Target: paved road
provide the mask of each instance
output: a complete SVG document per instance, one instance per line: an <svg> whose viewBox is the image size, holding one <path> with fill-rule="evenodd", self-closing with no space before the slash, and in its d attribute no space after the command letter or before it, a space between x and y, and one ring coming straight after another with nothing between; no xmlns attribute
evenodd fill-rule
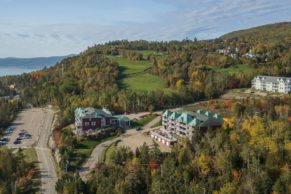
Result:
<svg viewBox="0 0 291 194"><path fill-rule="evenodd" d="M55 164L51 151L48 147L47 145L51 134L51 128L52 126L54 113L50 110L46 109L47 110L44 110L46 115L45 119L42 124L40 131L40 135L39 139L35 148L37 153L38 159L40 163L39 163L41 178L41 188L40 192L46 194L54 194L58 193L55 190L55 185L57 180L57 176Z"/></svg>
<svg viewBox="0 0 291 194"><path fill-rule="evenodd" d="M87 160L82 166L81 170L79 172L80 176L82 179L82 180L86 182L90 177L90 172L95 168L96 164L102 160L104 152L108 146L109 146L113 143L118 140L123 140L134 137L140 138L138 136L145 132L152 130L151 126L158 122L160 120L160 116L159 116L145 126L144 126L142 131L137 131L134 129L127 130L125 134L121 135L121 136L105 142L98 145L93 150L91 155ZM140 146L144 143L142 141Z"/></svg>

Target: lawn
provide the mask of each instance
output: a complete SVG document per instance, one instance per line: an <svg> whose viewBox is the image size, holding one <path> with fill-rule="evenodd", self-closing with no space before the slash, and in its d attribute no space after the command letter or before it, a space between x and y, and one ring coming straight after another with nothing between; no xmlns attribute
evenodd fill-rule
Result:
<svg viewBox="0 0 291 194"><path fill-rule="evenodd" d="M82 141L78 144L77 148L84 149L91 149L95 147L100 143L99 141L87 139L87 140Z"/></svg>
<svg viewBox="0 0 291 194"><path fill-rule="evenodd" d="M25 161L28 163L33 163L37 162L38 158L37 160L37 155L35 149L33 148L26 148L28 149L23 149L23 152L22 152L24 156Z"/></svg>
<svg viewBox="0 0 291 194"><path fill-rule="evenodd" d="M165 88L165 85L163 81L157 76L152 75L148 73L145 73L136 75L132 76L129 76L120 80L119 83L124 89L140 90L147 91L152 91Z"/></svg>
<svg viewBox="0 0 291 194"><path fill-rule="evenodd" d="M159 121L150 127L153 128L158 127L162 125L162 120Z"/></svg>
<svg viewBox="0 0 291 194"><path fill-rule="evenodd" d="M120 65L122 75L129 75L135 73L143 72L146 69L152 66L150 61L134 61L123 58L119 56L106 56L110 59L116 62Z"/></svg>
<svg viewBox="0 0 291 194"><path fill-rule="evenodd" d="M109 140L116 137L117 136L113 136L109 137L100 141L88 139L82 141L78 143L75 149L75 153L81 156L82 157L81 164L87 158L90 156L94 148L101 143ZM75 161L73 161L72 163L73 165ZM76 164L77 166L77 163Z"/></svg>
<svg viewBox="0 0 291 194"><path fill-rule="evenodd" d="M158 116L155 114L151 114L153 115L149 115L148 117L141 119L137 121L133 121L131 122L131 126L134 127L144 126L146 125L156 118Z"/></svg>
<svg viewBox="0 0 291 194"><path fill-rule="evenodd" d="M117 148L117 145L120 141L121 140L117 141L111 144L106 150L104 156L104 163L108 165L109 164L110 164L115 153Z"/></svg>
<svg viewBox="0 0 291 194"><path fill-rule="evenodd" d="M239 73L240 72L248 74L252 73L256 70L254 68L249 66L250 65L242 64L241 65L233 66L234 67L222 68L214 68L214 70L218 72L222 72L226 73L231 74Z"/></svg>
<svg viewBox="0 0 291 194"><path fill-rule="evenodd" d="M133 61L117 56L106 56L115 62L119 63L120 71L121 76L120 74L119 84L121 88L126 89L130 89L138 91L138 90L143 91L153 91L159 89L165 89L166 87L165 83L163 81L160 77L153 75L145 71L146 70L152 66L150 61Z"/></svg>

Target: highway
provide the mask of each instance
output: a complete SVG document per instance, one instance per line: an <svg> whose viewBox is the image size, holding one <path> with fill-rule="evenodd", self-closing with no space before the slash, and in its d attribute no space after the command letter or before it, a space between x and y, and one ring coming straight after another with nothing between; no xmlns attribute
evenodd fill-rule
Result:
<svg viewBox="0 0 291 194"><path fill-rule="evenodd" d="M47 194L54 194L58 193L55 190L55 186L57 179L57 175L55 163L51 151L48 147L48 141L50 137L51 133L51 128L52 126L54 113L50 110L48 109L44 109L45 114L46 116L42 123L42 125L40 131L40 135L37 143L35 148L36 150L39 162L40 173L41 179L41 186L40 193Z"/></svg>

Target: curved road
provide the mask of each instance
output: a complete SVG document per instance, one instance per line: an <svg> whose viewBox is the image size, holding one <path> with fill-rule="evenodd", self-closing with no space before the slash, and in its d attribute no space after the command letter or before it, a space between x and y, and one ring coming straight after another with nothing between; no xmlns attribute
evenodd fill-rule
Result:
<svg viewBox="0 0 291 194"><path fill-rule="evenodd" d="M79 171L80 177L81 177L83 181L87 182L90 177L90 175L91 171L95 168L96 164L102 160L104 152L106 149L108 147L114 142L118 140L123 140L129 137L137 136L138 135L145 132L153 130L151 127L153 125L159 121L160 120L160 116L158 116L158 117L151 121L151 122L144 126L142 131L137 131L134 129L127 130L126 133L123 134L119 137L117 137L111 140L109 140L96 146L93 150L90 156L87 160L82 166L81 170ZM141 145L143 144L142 142Z"/></svg>
<svg viewBox="0 0 291 194"><path fill-rule="evenodd" d="M40 129L40 134L36 147L35 147L37 154L39 162L40 173L41 179L41 188L40 193L49 194L54 194L58 193L55 190L55 186L57 179L57 174L55 164L55 162L53 158L51 150L48 147L48 141L50 137L51 133L51 129L53 121L54 114L51 110L45 109L44 111L46 116L44 120L42 122L42 126Z"/></svg>

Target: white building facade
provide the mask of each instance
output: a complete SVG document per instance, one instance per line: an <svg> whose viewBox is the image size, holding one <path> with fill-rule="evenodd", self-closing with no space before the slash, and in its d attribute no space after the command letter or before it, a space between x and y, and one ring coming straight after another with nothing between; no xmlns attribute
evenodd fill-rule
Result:
<svg viewBox="0 0 291 194"><path fill-rule="evenodd" d="M193 134L193 130L198 129L205 131L210 128L215 128L220 127L223 123L223 117L217 113L213 113L208 111L198 110L196 112L178 111L174 112L167 110L163 113L162 118L162 129L172 134L175 134L181 137L186 137L191 138Z"/></svg>
<svg viewBox="0 0 291 194"><path fill-rule="evenodd" d="M291 92L291 78L285 77L266 76L256 76L252 81L252 88L259 90L262 90L272 92L277 92L286 94Z"/></svg>

